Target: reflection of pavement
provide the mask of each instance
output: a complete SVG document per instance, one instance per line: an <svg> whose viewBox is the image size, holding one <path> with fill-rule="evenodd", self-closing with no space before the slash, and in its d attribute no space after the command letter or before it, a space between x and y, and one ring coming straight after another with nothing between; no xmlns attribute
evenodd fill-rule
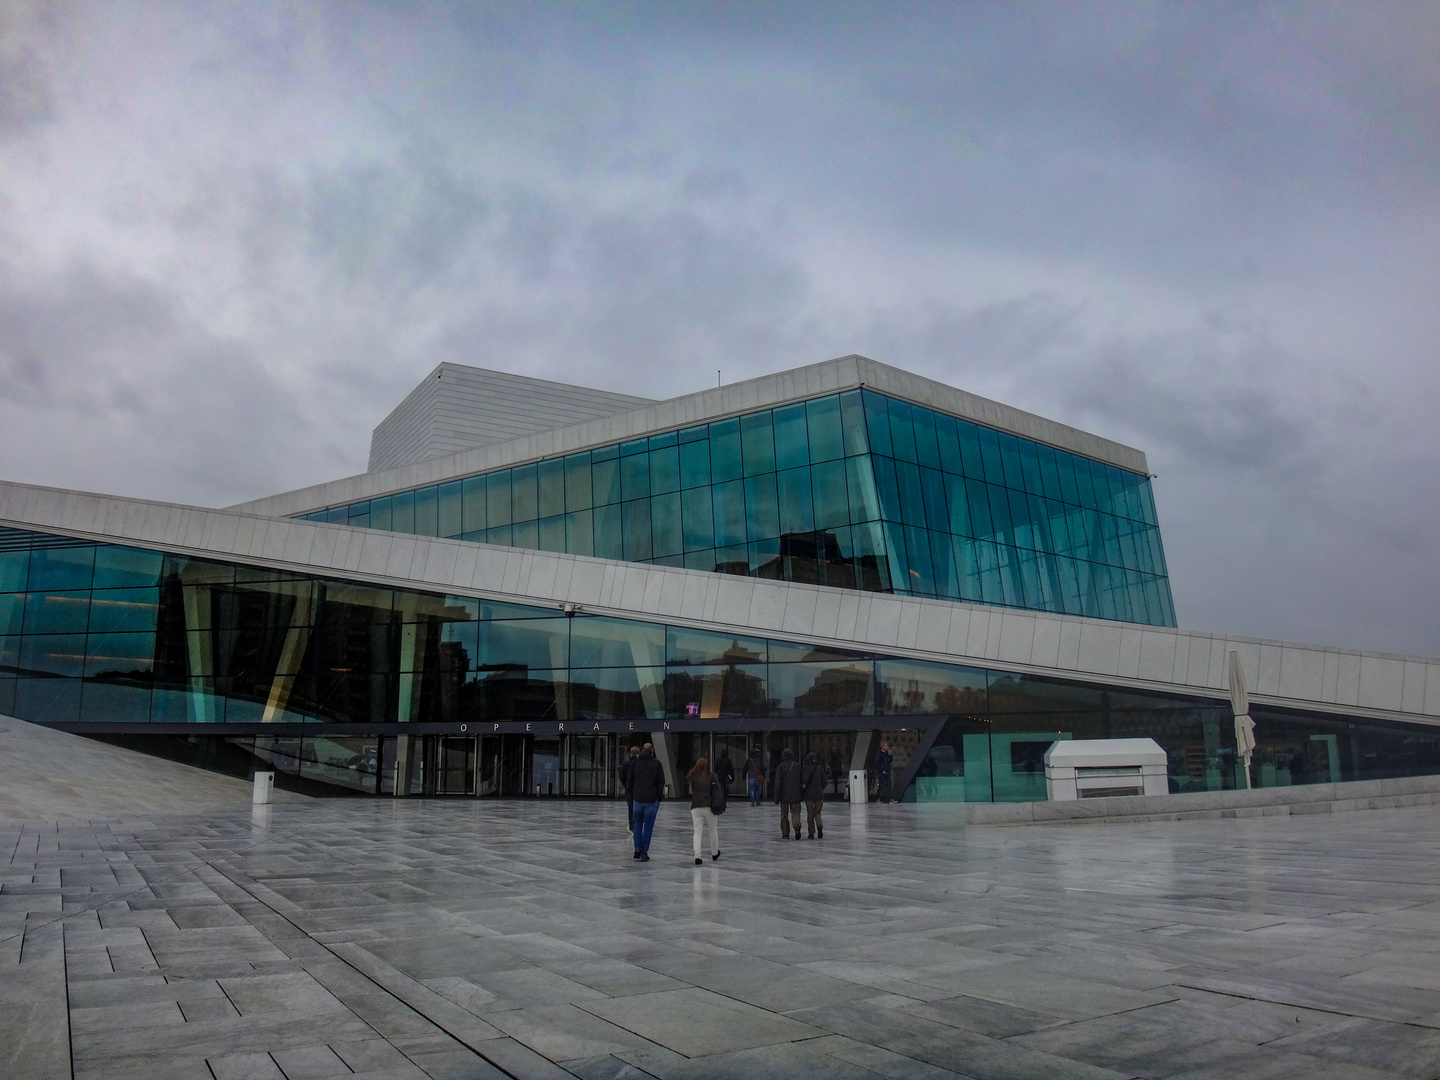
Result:
<svg viewBox="0 0 1440 1080"><path fill-rule="evenodd" d="M690 817L682 803L662 805L650 865L634 863L616 802L331 800L78 826L0 824L0 942L0 1076L70 1075L83 1076L497 1076L578 1077L1027 1077L1428 1075L1440 1043L1440 984L1435 983L1440 810L1431 807L1366 814L1110 827L964 831L948 807L827 806L824 841L781 841L776 808L733 803L721 822L722 860L692 866Z"/></svg>

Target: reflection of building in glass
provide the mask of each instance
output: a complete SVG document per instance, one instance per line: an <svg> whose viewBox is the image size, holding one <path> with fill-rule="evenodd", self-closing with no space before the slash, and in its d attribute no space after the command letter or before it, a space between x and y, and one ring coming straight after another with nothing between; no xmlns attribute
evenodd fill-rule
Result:
<svg viewBox="0 0 1440 1080"><path fill-rule="evenodd" d="M782 749L820 754L834 794L889 741L898 793L921 800L1043 799L1043 751L1056 740L1150 736L1166 748L1173 791L1212 791L1242 785L1223 673L1224 655L1239 651L1256 686L1254 784L1268 786L1440 772L1440 663L1178 631L1144 454L855 356L666 402L649 402L443 365L437 375L460 381L432 417L415 394L377 434L377 471L219 512L0 484L0 711L235 772L268 766L306 790L395 795L615 794L617 765L633 742L654 740L670 773L700 756L771 761ZM477 410L461 423L451 415L466 400Z"/></svg>

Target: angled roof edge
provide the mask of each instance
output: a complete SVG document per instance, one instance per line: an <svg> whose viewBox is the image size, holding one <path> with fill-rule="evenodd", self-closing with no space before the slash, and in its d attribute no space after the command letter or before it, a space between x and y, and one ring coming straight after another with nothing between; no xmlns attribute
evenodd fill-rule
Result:
<svg viewBox="0 0 1440 1080"><path fill-rule="evenodd" d="M861 386L1138 473L1149 473L1145 454L1139 450L855 354L673 398L641 408L379 472L365 473L233 505L227 509L278 517L287 517L630 439Z"/></svg>
<svg viewBox="0 0 1440 1080"><path fill-rule="evenodd" d="M1229 700L1226 657L1236 650L1254 681L1252 701L1269 705L1440 726L1440 659L1429 659L896 595L881 594L385 532L20 484L0 481L0 525L376 584L558 607L570 602L591 613L860 649L894 656Z"/></svg>

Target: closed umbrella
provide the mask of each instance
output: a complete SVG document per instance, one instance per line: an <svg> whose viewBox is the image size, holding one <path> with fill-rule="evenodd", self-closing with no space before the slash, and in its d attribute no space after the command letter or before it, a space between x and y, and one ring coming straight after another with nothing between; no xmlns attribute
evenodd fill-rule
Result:
<svg viewBox="0 0 1440 1080"><path fill-rule="evenodd" d="M1256 746L1254 735L1255 724L1249 715L1248 694L1246 686L1244 669L1237 652L1231 651L1228 658L1228 670L1230 693L1236 735L1237 753L1242 761L1247 790L1252 787L1250 772L1250 760Z"/></svg>

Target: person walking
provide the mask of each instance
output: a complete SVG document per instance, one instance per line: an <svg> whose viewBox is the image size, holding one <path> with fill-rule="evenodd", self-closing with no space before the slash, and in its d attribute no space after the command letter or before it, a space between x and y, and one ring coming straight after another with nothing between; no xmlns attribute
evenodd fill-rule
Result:
<svg viewBox="0 0 1440 1080"><path fill-rule="evenodd" d="M877 793L880 803L889 803L891 799L891 777L893 758L886 742L882 742L875 756L875 765L877 781Z"/></svg>
<svg viewBox="0 0 1440 1080"><path fill-rule="evenodd" d="M649 861L649 848L659 805L664 796L665 783L663 766L654 754L653 744L646 743L635 760L631 770L631 792L633 800L635 851L633 858L642 861Z"/></svg>
<svg viewBox="0 0 1440 1080"><path fill-rule="evenodd" d="M730 792L730 788L735 778L735 768L727 750L722 750L714 766L714 774L724 788L727 796Z"/></svg>
<svg viewBox="0 0 1440 1080"><path fill-rule="evenodd" d="M822 815L825 781L825 773L816 754L812 752L806 755L801 767L800 785L805 806L806 816L807 839L823 838L823 826ZM799 825L796 821L796 833L798 837Z"/></svg>
<svg viewBox="0 0 1440 1080"><path fill-rule="evenodd" d="M761 803L763 797L764 775L764 768L762 751L757 747L751 751L746 764L746 775L751 806L758 807Z"/></svg>
<svg viewBox="0 0 1440 1080"><path fill-rule="evenodd" d="M723 808L723 798L718 773L712 772L706 759L700 757L687 775L691 792L691 814L694 828L693 849L695 865L702 865L702 836L708 828L709 850L713 861L718 860L721 854L718 838L718 822L715 808L717 804Z"/></svg>
<svg viewBox="0 0 1440 1080"><path fill-rule="evenodd" d="M802 792L800 767L794 760L793 752L788 748L784 748L780 762L775 771L774 786L777 802L780 806L782 838L789 840L792 820L794 828L794 839L800 840Z"/></svg>
<svg viewBox="0 0 1440 1080"><path fill-rule="evenodd" d="M626 797L627 807L626 823L633 840L635 839L633 784L633 772L634 764L640 753L640 747L632 745L626 758L619 771L621 785ZM638 842L635 847L638 852Z"/></svg>

